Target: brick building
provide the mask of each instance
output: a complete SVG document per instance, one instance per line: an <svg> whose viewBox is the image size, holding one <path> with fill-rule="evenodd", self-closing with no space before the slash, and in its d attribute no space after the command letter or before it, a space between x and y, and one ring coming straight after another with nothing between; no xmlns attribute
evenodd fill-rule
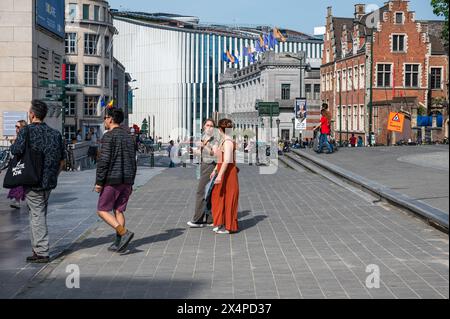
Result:
<svg viewBox="0 0 450 319"><path fill-rule="evenodd" d="M352 133L368 142L370 129L373 133L372 143L390 145L401 139L415 140L425 134L432 140L439 140L448 135L448 49L444 48L439 35L444 21L416 21L415 12L408 10L408 0L387 1L384 6L370 13L365 13L365 4L356 4L354 17L350 18L333 17L331 7L328 8L321 71L321 100L327 102L333 115L333 128L337 139L347 140ZM394 133L387 130L388 114L392 111L405 113L404 129L402 133ZM429 127L418 127L417 114L429 115L432 123ZM372 92L372 108L369 107ZM373 43L373 57L370 44ZM372 112L372 121L368 118Z"/></svg>

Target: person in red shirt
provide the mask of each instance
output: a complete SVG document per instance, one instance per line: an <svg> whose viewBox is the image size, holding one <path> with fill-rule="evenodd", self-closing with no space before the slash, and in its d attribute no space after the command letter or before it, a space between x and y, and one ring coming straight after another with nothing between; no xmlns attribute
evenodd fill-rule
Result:
<svg viewBox="0 0 450 319"><path fill-rule="evenodd" d="M320 124L313 129L315 130L319 128L320 128L319 148L318 153L321 153L324 145L326 145L328 150L328 154L333 152L333 148L331 144L328 141L328 136L330 133L330 125L329 114L328 112L324 107L321 111L321 115Z"/></svg>
<svg viewBox="0 0 450 319"><path fill-rule="evenodd" d="M351 147L355 147L357 142L357 138L355 136L353 132L350 139L350 141L349 139Z"/></svg>

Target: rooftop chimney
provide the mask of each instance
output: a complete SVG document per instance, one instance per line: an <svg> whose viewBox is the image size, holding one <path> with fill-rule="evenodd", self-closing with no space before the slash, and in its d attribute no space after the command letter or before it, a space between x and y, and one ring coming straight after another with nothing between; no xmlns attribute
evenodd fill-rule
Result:
<svg viewBox="0 0 450 319"><path fill-rule="evenodd" d="M355 4L355 10L354 14L355 18L356 19L360 20L359 19L366 14L365 9L365 4Z"/></svg>

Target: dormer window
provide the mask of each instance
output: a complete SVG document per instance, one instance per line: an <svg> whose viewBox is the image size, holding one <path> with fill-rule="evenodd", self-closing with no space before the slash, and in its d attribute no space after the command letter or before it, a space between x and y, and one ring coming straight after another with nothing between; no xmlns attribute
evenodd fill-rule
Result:
<svg viewBox="0 0 450 319"><path fill-rule="evenodd" d="M398 24L403 24L404 22L403 16L403 12L396 12L395 15L395 23Z"/></svg>

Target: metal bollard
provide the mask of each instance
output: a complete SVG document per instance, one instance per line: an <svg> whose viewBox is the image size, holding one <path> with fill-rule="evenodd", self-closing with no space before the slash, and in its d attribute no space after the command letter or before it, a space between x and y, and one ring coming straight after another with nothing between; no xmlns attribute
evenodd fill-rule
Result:
<svg viewBox="0 0 450 319"><path fill-rule="evenodd" d="M154 168L155 163L154 160L154 152L152 149L150 156L150 167L153 168Z"/></svg>

